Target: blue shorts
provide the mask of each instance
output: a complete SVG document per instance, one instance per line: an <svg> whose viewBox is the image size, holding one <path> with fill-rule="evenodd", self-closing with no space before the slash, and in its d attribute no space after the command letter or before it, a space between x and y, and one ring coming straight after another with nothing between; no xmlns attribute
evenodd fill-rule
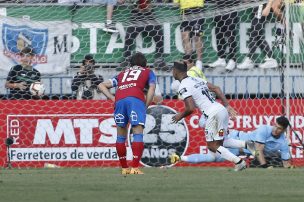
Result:
<svg viewBox="0 0 304 202"><path fill-rule="evenodd" d="M115 106L114 117L116 125L120 127L126 127L129 122L133 126L141 125L145 126L146 114L146 107L145 103L141 100L137 98L133 97L128 97L123 99L116 102Z"/></svg>

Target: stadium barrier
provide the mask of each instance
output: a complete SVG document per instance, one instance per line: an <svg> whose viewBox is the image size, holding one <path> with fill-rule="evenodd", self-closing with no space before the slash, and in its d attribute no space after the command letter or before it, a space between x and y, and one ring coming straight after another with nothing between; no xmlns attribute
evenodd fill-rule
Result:
<svg viewBox="0 0 304 202"><path fill-rule="evenodd" d="M207 76L208 81L214 84L219 86L227 97L234 98L242 97L247 98L277 98L281 96L282 84L281 82L282 76L276 75L265 75L261 76L255 75L244 75L234 76ZM72 76L43 76L42 81L46 87L45 95L51 99L56 96L56 99L71 99L73 94L71 88ZM164 98L169 97L171 98L177 94L171 90L170 85L174 79L172 76L158 75L158 81L160 88L162 94ZM290 97L300 98L304 92L304 86L296 85L300 83L304 80L304 75L293 75L289 77L290 83L291 88ZM6 99L9 92L9 90L4 88L4 84L7 78L0 77L0 94L2 99Z"/></svg>

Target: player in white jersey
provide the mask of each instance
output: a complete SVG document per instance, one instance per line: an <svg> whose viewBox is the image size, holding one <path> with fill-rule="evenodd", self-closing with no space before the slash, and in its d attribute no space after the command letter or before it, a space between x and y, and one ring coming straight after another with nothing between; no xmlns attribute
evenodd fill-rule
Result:
<svg viewBox="0 0 304 202"><path fill-rule="evenodd" d="M229 114L233 117L236 115L236 111L231 107L229 105L227 100L222 92L220 88L202 79L195 77L187 77L187 64L183 62L174 62L173 71L173 77L181 82L179 89L179 93L184 101L185 103L185 110L173 116L172 121L176 123L185 117L189 115L194 111L197 106L206 118L205 134L208 148L212 153L215 157L216 153L220 154L223 158L235 163L235 170L237 171L242 170L246 168L246 163L242 159L231 153L228 149L223 146L224 137L227 133L228 128ZM210 95L210 91L213 91L223 103L223 105L215 101ZM244 141L239 145L245 147ZM230 142L227 142L228 147Z"/></svg>

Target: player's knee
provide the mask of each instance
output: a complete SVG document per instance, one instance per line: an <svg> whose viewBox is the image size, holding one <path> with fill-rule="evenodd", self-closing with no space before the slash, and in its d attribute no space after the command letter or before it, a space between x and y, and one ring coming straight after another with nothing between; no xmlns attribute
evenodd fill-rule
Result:
<svg viewBox="0 0 304 202"><path fill-rule="evenodd" d="M133 134L133 142L143 142L143 134Z"/></svg>
<svg viewBox="0 0 304 202"><path fill-rule="evenodd" d="M217 149L214 145L208 145L207 148L211 151L215 153L216 153Z"/></svg>
<svg viewBox="0 0 304 202"><path fill-rule="evenodd" d="M119 143L125 143L126 137L127 136L117 135L117 137L116 142Z"/></svg>
<svg viewBox="0 0 304 202"><path fill-rule="evenodd" d="M143 125L136 123L133 123L138 125L132 125L132 128L133 134L142 134L143 133L143 129L144 129Z"/></svg>

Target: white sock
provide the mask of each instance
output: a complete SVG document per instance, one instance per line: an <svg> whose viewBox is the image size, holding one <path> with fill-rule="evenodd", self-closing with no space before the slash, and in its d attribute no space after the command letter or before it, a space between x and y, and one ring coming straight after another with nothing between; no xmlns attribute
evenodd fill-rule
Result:
<svg viewBox="0 0 304 202"><path fill-rule="evenodd" d="M112 23L112 20L106 20L106 24L108 25Z"/></svg>
<svg viewBox="0 0 304 202"><path fill-rule="evenodd" d="M224 139L223 146L227 148L227 147L232 148L245 148L245 141L233 139L231 138L227 138L229 139Z"/></svg>
<svg viewBox="0 0 304 202"><path fill-rule="evenodd" d="M202 70L203 66L202 61L198 60L196 62L196 67L197 67Z"/></svg>
<svg viewBox="0 0 304 202"><path fill-rule="evenodd" d="M188 156L182 156L180 157L181 161L186 162L188 162Z"/></svg>
<svg viewBox="0 0 304 202"><path fill-rule="evenodd" d="M236 164L236 163L240 162L241 159L240 158L236 156L232 153L226 148L222 146L220 146L217 150L217 151L221 156L223 158L227 160Z"/></svg>

